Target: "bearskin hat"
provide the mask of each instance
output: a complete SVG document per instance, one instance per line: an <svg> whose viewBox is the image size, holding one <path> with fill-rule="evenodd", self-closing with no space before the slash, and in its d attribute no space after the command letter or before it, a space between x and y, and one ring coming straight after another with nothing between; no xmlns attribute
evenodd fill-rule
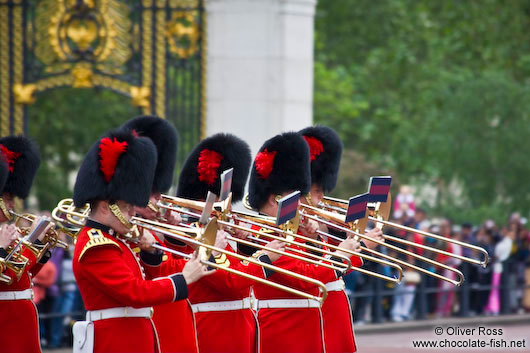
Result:
<svg viewBox="0 0 530 353"><path fill-rule="evenodd" d="M249 203L254 209L259 209L264 205L271 194L280 194L286 192L300 190L304 195L308 193L311 185L310 176L309 153L309 149L306 143L300 134L293 132L288 132L276 136L268 140L263 144L255 158L251 171L249 185Z"/></svg>
<svg viewBox="0 0 530 353"><path fill-rule="evenodd" d="M324 192L328 192L334 189L337 181L342 151L342 143L337 133L329 127L317 125L318 126L307 127L299 132L303 137L307 143L310 151L311 171L311 183L322 186Z"/></svg>
<svg viewBox="0 0 530 353"><path fill-rule="evenodd" d="M156 147L150 139L133 134L131 130L117 129L107 133L93 144L82 163L76 179L73 196L76 207L81 207L88 202L98 200L109 200L114 201L121 200L136 206L145 207L148 203L154 178L157 158Z"/></svg>
<svg viewBox="0 0 530 353"><path fill-rule="evenodd" d="M174 126L168 121L156 116L139 116L127 122L121 127L135 131L138 135L150 138L157 148L158 157L153 185L152 192L167 192L171 187L173 180L177 154L177 145L178 141L177 132Z"/></svg>
<svg viewBox="0 0 530 353"><path fill-rule="evenodd" d="M9 167L6 159L2 156L0 159L0 190L4 190L3 189L7 180L9 176Z"/></svg>
<svg viewBox="0 0 530 353"><path fill-rule="evenodd" d="M177 196L187 198L198 200L204 200L209 190L218 195L220 194L220 175L226 170L234 168L232 179L232 199L235 203L243 198L244 190L248 175L251 162L251 153L248 144L239 138L233 135L224 133L218 133L201 141L194 149L187 158L180 173L177 191Z"/></svg>
<svg viewBox="0 0 530 353"><path fill-rule="evenodd" d="M23 136L8 136L0 138L0 150L3 157L7 163L9 174L2 192L12 194L20 198L25 199L28 195L38 168L40 164L40 155L38 146L35 142Z"/></svg>

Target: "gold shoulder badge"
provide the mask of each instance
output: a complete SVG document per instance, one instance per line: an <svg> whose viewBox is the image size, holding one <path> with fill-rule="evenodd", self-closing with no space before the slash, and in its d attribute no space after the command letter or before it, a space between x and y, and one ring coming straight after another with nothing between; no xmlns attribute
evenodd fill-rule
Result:
<svg viewBox="0 0 530 353"><path fill-rule="evenodd" d="M117 246L121 251L121 249L117 242L104 236L100 229L93 228L88 230L87 234L89 238L89 240L85 245L79 257L78 261L82 261L81 260L86 251L97 246L106 245L112 245Z"/></svg>
<svg viewBox="0 0 530 353"><path fill-rule="evenodd" d="M219 265L224 268L228 268L230 266L230 262L226 255L226 254L223 253L215 257L215 261L217 265Z"/></svg>

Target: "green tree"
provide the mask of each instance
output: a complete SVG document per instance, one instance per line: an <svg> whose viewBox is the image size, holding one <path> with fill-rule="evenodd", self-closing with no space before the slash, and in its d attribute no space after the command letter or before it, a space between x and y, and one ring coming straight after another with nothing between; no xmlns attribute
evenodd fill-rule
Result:
<svg viewBox="0 0 530 353"><path fill-rule="evenodd" d="M37 173L32 191L39 203L39 208L50 210L54 208L59 200L72 196L71 179L75 176L82 159L96 139L107 130L118 126L131 117L139 114L138 110L130 104L130 99L108 90L98 90L63 88L44 92L38 96L36 103L28 108L28 116L29 136L37 141L40 147L42 163Z"/></svg>
<svg viewBox="0 0 530 353"><path fill-rule="evenodd" d="M487 212L501 220L512 210L530 212L530 192L522 186L530 168L524 161L530 150L524 142L528 134L530 54L530 45L526 39L530 24L530 4L524 1L505 2L500 0L459 1L402 0L397 1L338 0L318 2L315 47L315 121L337 128L347 149L351 149L382 170L396 170L394 176L403 181L428 183L440 190L436 205L437 211L456 215L456 220L462 220L470 215L477 221ZM453 192L452 185L461 185L462 193Z"/></svg>

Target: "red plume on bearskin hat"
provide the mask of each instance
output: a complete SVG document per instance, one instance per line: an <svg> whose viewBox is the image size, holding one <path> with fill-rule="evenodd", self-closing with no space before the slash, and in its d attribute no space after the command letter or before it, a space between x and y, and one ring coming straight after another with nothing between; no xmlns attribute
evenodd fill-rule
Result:
<svg viewBox="0 0 530 353"><path fill-rule="evenodd" d="M187 158L180 172L177 191L177 196L187 198L198 200L204 200L209 190L218 195L220 194L220 175L226 170L234 168L232 179L232 199L235 203L243 198L244 190L251 162L251 153L248 144L239 138L233 135L224 133L218 133L201 141L194 149Z"/></svg>
<svg viewBox="0 0 530 353"><path fill-rule="evenodd" d="M107 200L114 201L121 200L136 206L145 207L149 200L154 177L157 158L156 147L149 138L139 136L131 131L123 129L117 129L107 133L93 144L82 163L76 179L73 196L76 207L81 207L88 202L98 200Z"/></svg>
<svg viewBox="0 0 530 353"><path fill-rule="evenodd" d="M311 170L311 183L322 186L324 192L328 192L334 189L337 181L342 151L342 143L339 137L335 131L329 127L317 125L318 126L307 127L299 132L304 138L310 150Z"/></svg>
<svg viewBox="0 0 530 353"><path fill-rule="evenodd" d="M251 171L249 185L249 203L254 209L259 209L264 205L271 194L280 194L284 192L295 191L299 190L304 194L308 193L310 188L310 180L309 149L302 136L294 132L288 132L276 136L266 141L260 149L254 161Z"/></svg>
<svg viewBox="0 0 530 353"><path fill-rule="evenodd" d="M173 182L174 172L176 163L178 138L176 129L170 122L156 116L140 116L126 122L122 127L128 129L134 130L138 135L150 138L157 148L158 157L152 191L155 192L167 192L170 188Z"/></svg>
<svg viewBox="0 0 530 353"><path fill-rule="evenodd" d="M7 163L9 172L8 177L2 192L12 194L20 198L25 199L28 195L38 168L40 164L40 156L38 147L36 143L24 136L7 136L0 139L0 152L3 158Z"/></svg>

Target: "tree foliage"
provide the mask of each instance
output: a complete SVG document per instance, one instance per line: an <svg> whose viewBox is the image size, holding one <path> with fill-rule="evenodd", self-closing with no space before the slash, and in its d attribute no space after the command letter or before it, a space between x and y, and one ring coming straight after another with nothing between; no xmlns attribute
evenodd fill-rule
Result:
<svg viewBox="0 0 530 353"><path fill-rule="evenodd" d="M315 121L335 127L343 139L346 148L354 150L382 170L394 170L399 180L430 184L439 191L435 204L438 211L452 214L459 220L469 217L482 217L486 213L474 210L487 210L491 217L502 218L514 209L530 213L530 190L524 187L526 175L530 174L530 164L525 163L530 150L526 141L530 132L529 118L530 110L530 43L526 38L530 28L530 3L523 1L508 2L499 0L465 1L402 0L398 1L335 0L319 2L317 8L315 52Z"/></svg>
<svg viewBox="0 0 530 353"><path fill-rule="evenodd" d="M130 98L105 90L64 88L44 92L38 96L36 103L28 108L28 119L29 135L39 144L42 162L35 179L34 186L32 192L39 202L39 208L50 210L54 208L60 199L72 197L72 183L82 159L96 139L107 130L118 126L131 117L136 115L140 112L130 104Z"/></svg>

